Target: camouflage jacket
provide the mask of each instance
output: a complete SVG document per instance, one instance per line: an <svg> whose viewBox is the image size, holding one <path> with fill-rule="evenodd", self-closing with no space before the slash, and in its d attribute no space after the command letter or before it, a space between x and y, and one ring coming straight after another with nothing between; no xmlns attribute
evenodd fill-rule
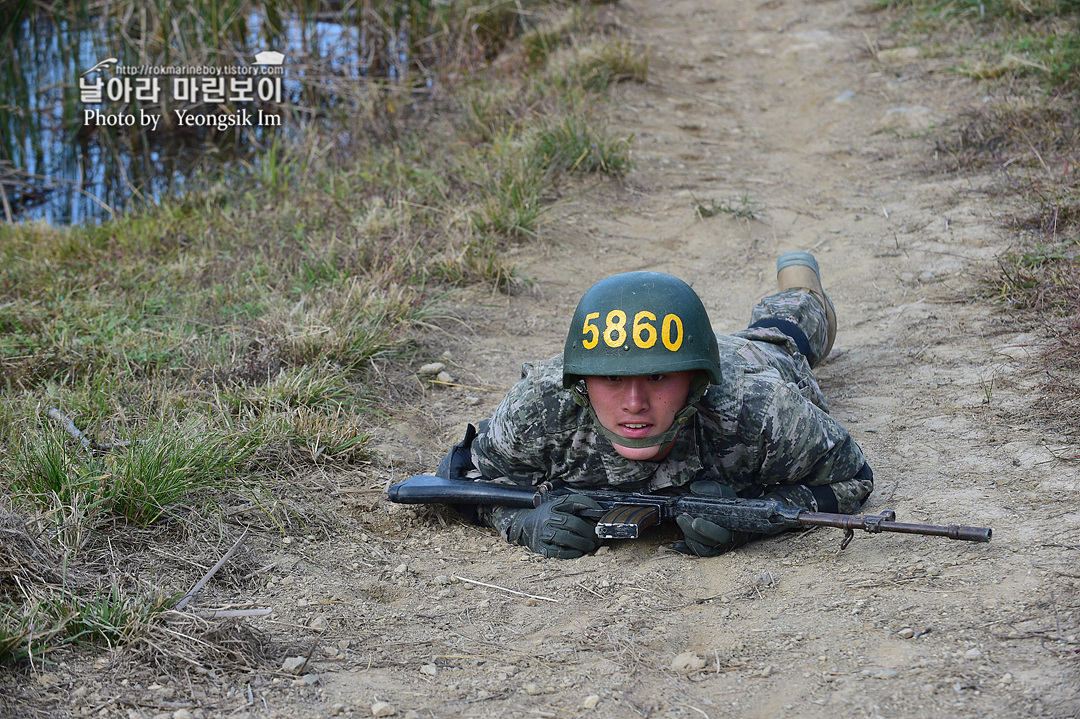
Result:
<svg viewBox="0 0 1080 719"><path fill-rule="evenodd" d="M533 485L555 478L581 488L607 487L629 492L681 491L694 480L714 480L734 488L744 498L773 493L793 504L821 511L855 512L873 489L872 475L861 451L844 428L805 397L794 384L784 382L777 370L741 360L738 354L722 353L722 385L712 385L697 405L698 411L678 436L670 453L660 462L630 460L620 456L596 428L591 413L574 402L571 392L562 387L562 355L543 362L523 365L522 379L511 389L488 422L483 423L472 448L473 462L484 476Z"/></svg>

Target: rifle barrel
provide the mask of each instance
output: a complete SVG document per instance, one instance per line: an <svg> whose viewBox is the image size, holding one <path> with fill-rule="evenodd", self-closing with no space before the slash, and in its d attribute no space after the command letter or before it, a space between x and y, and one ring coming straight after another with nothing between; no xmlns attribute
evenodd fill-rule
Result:
<svg viewBox="0 0 1080 719"><path fill-rule="evenodd" d="M885 519L881 516L864 516L814 512L804 512L799 515L797 521L801 524L809 526L826 526L851 530L860 529L873 533L884 531L947 537L951 539L980 542L990 542L992 535L992 528L955 525L934 525L897 522Z"/></svg>

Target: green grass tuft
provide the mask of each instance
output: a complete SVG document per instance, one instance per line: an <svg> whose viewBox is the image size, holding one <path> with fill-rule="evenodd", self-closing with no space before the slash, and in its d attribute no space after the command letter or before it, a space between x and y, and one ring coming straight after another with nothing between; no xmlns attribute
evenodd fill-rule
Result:
<svg viewBox="0 0 1080 719"><path fill-rule="evenodd" d="M540 130L535 140L535 152L546 166L557 170L585 173L598 173L619 176L630 168L630 138L613 138L601 127L579 114L570 114L557 119Z"/></svg>
<svg viewBox="0 0 1080 719"><path fill-rule="evenodd" d="M644 82L647 74L648 60L648 53L635 48L630 42L619 39L600 42L583 48L569 63L565 71L568 77L573 78L585 89L595 92L602 91L617 83L627 81Z"/></svg>
<svg viewBox="0 0 1080 719"><path fill-rule="evenodd" d="M11 484L17 495L48 514L92 526L107 519L120 518L140 526L152 524L177 503L193 500L196 495L211 495L213 490L222 488L224 480L237 475L265 439L256 431L239 434L210 431L192 422L185 426L159 425L143 433L128 446L109 453L91 452L53 428L26 438L16 456Z"/></svg>
<svg viewBox="0 0 1080 719"><path fill-rule="evenodd" d="M712 199L699 201L695 197L695 204L694 211L698 218L702 219L722 214L728 215L737 220L755 220L760 218L763 208L759 203L750 199L748 194L744 194L741 198L727 202L719 201Z"/></svg>

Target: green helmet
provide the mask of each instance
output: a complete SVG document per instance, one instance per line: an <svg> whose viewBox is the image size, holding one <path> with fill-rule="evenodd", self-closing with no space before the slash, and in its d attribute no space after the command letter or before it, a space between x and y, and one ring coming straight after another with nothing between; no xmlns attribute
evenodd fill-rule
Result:
<svg viewBox="0 0 1080 719"><path fill-rule="evenodd" d="M718 345L706 311L699 297L687 283L673 276L655 272L640 271L615 275L600 281L585 292L575 311L564 347L563 386L573 388L582 376L627 376L664 374L687 370L703 370L710 383L720 383Z"/></svg>
<svg viewBox="0 0 1080 719"><path fill-rule="evenodd" d="M704 394L709 383L720 383L718 345L704 306L691 287L675 276L654 272L630 272L609 277L592 286L580 300L571 323L563 354L563 387L570 389L576 403L588 408L599 432L613 443L636 448L661 445L673 441L682 427L696 412L694 405ZM589 401L582 377L588 376L631 376L673 373L687 370L699 370L691 384L686 406L676 413L672 426L657 436L628 438L617 435L599 421Z"/></svg>

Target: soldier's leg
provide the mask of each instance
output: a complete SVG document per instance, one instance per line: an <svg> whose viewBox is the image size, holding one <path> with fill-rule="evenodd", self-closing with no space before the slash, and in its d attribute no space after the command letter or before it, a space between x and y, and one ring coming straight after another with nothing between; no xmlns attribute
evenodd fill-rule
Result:
<svg viewBox="0 0 1080 719"><path fill-rule="evenodd" d="M752 310L748 329L737 333L748 338L780 345L787 354L799 354L804 357L811 368L825 359L828 340L828 324L825 310L815 296L803 290L789 289L763 298Z"/></svg>
<svg viewBox="0 0 1080 719"><path fill-rule="evenodd" d="M818 264L814 256L807 251L791 251L783 254L777 259L777 277L778 293L762 301L753 311L750 327L773 327L779 329L792 338L812 368L825 359L831 350L836 330L835 310L823 287ZM813 298L813 303L806 303L807 297ZM799 295L790 294L797 291Z"/></svg>
<svg viewBox="0 0 1080 719"><path fill-rule="evenodd" d="M749 345L741 349L739 354L748 359L777 369L786 381L796 384L807 399L827 411L827 405L811 369L825 359L831 348L836 326L834 310L822 287L816 260L808 252L788 252L778 260L778 292L763 299L753 308L748 328L734 334L750 341Z"/></svg>
<svg viewBox="0 0 1080 719"><path fill-rule="evenodd" d="M811 294L797 290L788 290L764 298L753 309L748 329L737 332L732 335L749 341L736 352L741 359L777 370L785 381L796 385L805 398L827 412L828 406L811 368L822 355L826 341L826 322L824 310Z"/></svg>

